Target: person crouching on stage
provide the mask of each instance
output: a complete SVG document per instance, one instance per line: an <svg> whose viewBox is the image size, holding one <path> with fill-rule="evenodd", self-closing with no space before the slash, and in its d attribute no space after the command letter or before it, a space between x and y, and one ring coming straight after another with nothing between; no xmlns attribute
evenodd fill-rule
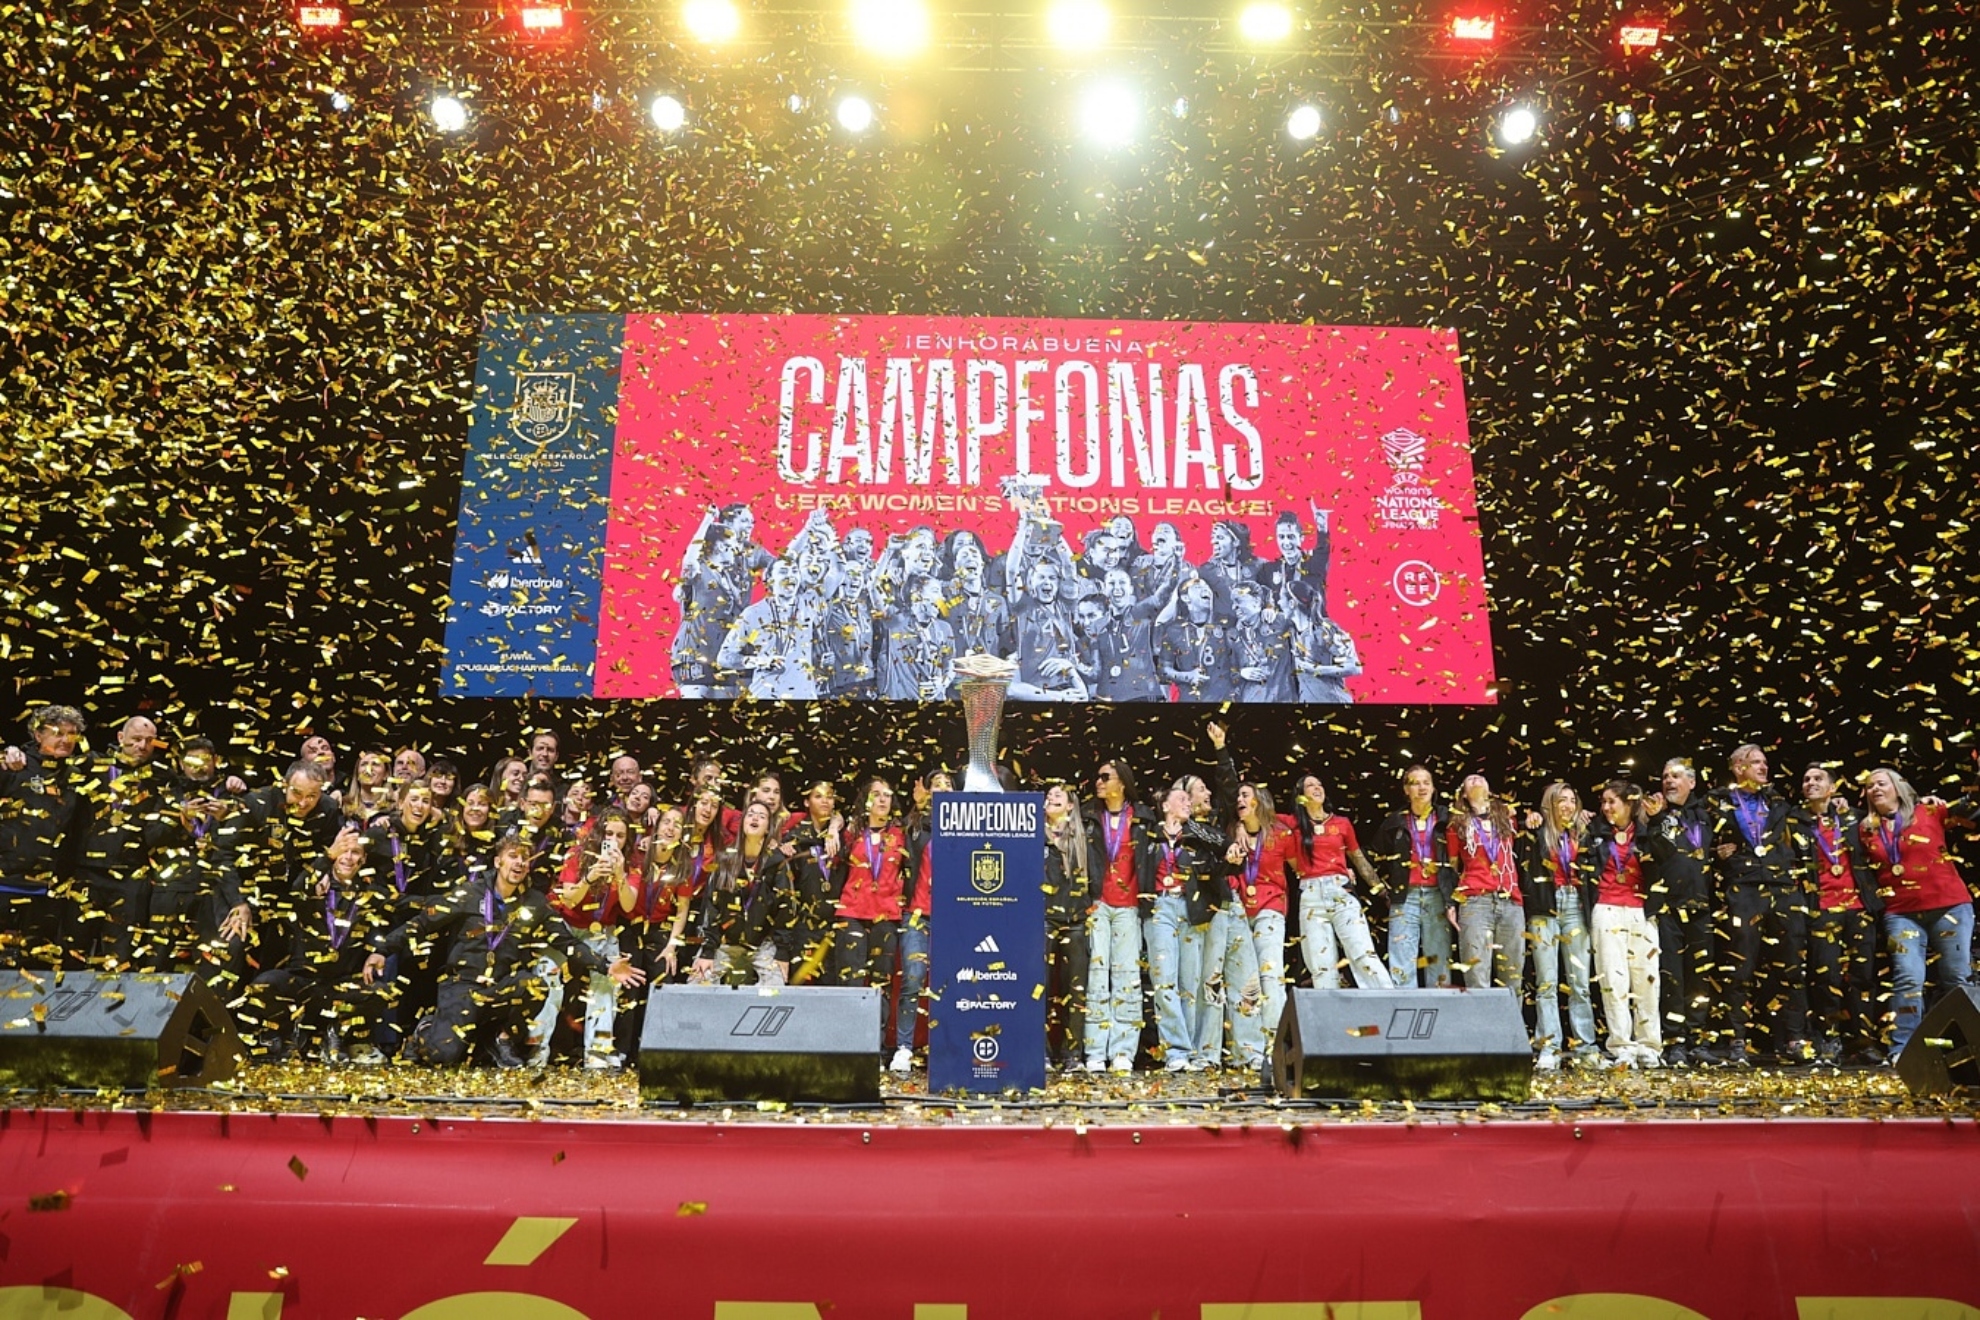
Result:
<svg viewBox="0 0 1980 1320"><path fill-rule="evenodd" d="M1050 785L1045 796L1046 836L1044 883L1046 914L1046 969L1048 1058L1055 1069L1075 1067L1084 1048L1090 943L1089 914L1098 896L1101 861L1091 844L1072 790L1062 782Z"/></svg>
<svg viewBox="0 0 1980 1320"><path fill-rule="evenodd" d="M1449 826L1449 852L1459 870L1455 897L1458 906L1460 957L1466 965L1465 980L1469 988L1519 987L1523 973L1525 925L1516 857L1518 849L1511 811L1503 801L1495 800L1487 779L1473 773L1461 783L1458 808Z"/></svg>
<svg viewBox="0 0 1980 1320"><path fill-rule="evenodd" d="M1133 771L1118 759L1102 763L1095 775L1095 797L1085 805L1085 826L1097 892L1088 920L1089 951L1084 1049L1087 1072L1131 1072L1142 1026L1141 923L1143 860L1153 855L1153 821L1146 809L1133 803Z"/></svg>
<svg viewBox="0 0 1980 1320"><path fill-rule="evenodd" d="M1405 809L1387 818L1376 835L1376 855L1386 860L1391 898L1388 933L1390 975L1397 988L1416 989L1420 966L1425 986L1444 989L1450 985L1449 960L1455 923L1452 914L1454 877L1448 846L1449 816L1434 803L1435 783L1428 767L1415 763L1403 773Z"/></svg>
<svg viewBox="0 0 1980 1320"><path fill-rule="evenodd" d="M627 910L620 903L629 872L629 819L620 808L608 806L589 822L567 858L551 897L551 909L572 927L598 965L585 988L582 1033L583 1064L586 1069L603 1070L621 1066L624 1059L615 1052L616 987L603 970L618 960L620 954L619 931ZM567 1011L578 990L572 982L565 996Z"/></svg>
<svg viewBox="0 0 1980 1320"><path fill-rule="evenodd" d="M1576 791L1558 780L1543 789L1537 818L1522 835L1521 885L1535 985L1538 1070L1556 1071L1564 1055L1583 1066L1598 1066L1604 1059L1597 1043L1591 994L1591 937L1589 925L1595 891L1586 881L1579 861L1590 845ZM1564 978L1569 1000L1568 1035L1563 1038L1559 998Z"/></svg>
<svg viewBox="0 0 1980 1320"><path fill-rule="evenodd" d="M1863 843L1860 819L1837 792L1835 780L1827 767L1816 762L1804 769L1802 805L1790 815L1790 826L1804 863L1816 876L1817 898L1809 930L1811 1023L1819 1059L1873 1065L1883 1062L1881 1043L1885 1015L1877 998L1876 958L1878 916L1885 906Z"/></svg>
<svg viewBox="0 0 1980 1320"><path fill-rule="evenodd" d="M1350 820L1327 809L1325 788L1317 776L1306 774L1296 781L1292 815L1280 818L1294 830L1294 868L1300 877L1299 918L1302 955L1315 988L1339 988L1341 962L1348 964L1360 988L1391 988L1395 983L1376 951L1363 905L1353 890L1350 864L1371 892L1381 887L1374 866L1360 848Z"/></svg>
<svg viewBox="0 0 1980 1320"><path fill-rule="evenodd" d="M1935 798L1921 798L1893 768L1873 769L1863 789L1867 814L1859 830L1886 901L1883 919L1893 972L1895 1014L1890 1056L1894 1062L1910 1040L1928 1006L1923 989L1928 976L1939 995L1969 983L1974 916L1970 892L1954 865L1944 837L1947 820L1980 821L1980 804L1972 795L1950 805Z"/></svg>
<svg viewBox="0 0 1980 1320"><path fill-rule="evenodd" d="M752 968L758 986L783 986L788 980L791 962L797 950L797 909L785 858L769 841L771 807L763 800L752 800L743 811L740 838L721 858L704 897L699 948L690 977L691 984L712 985L740 976L746 966Z"/></svg>
<svg viewBox="0 0 1980 1320"><path fill-rule="evenodd" d="M522 1067L519 1048L549 989L535 964L547 954L586 974L600 969L594 956L568 925L551 911L544 895L527 889L531 858L529 845L517 837L505 837L497 849L492 875L466 884L443 901L377 941L363 968L364 981L375 985L390 955L403 952L411 940L446 933L449 938L435 1011L417 1023L407 1052L418 1061L447 1066L467 1062L480 1046L498 1067ZM603 970L616 986L639 985L646 977L623 955Z"/></svg>
<svg viewBox="0 0 1980 1320"><path fill-rule="evenodd" d="M390 886L368 860L366 847L354 837L343 838L315 870L301 877L308 892L298 896L293 948L285 966L260 973L249 987L241 1013L243 1022L262 1024L262 1047L271 1061L282 1061L319 1044L323 1064L377 1066L385 1057L369 1039L382 1014L386 985L364 975L371 940L386 929L395 906Z"/></svg>
<svg viewBox="0 0 1980 1320"><path fill-rule="evenodd" d="M1619 1066L1654 1069L1663 1066L1661 1024L1658 1008L1660 981L1657 911L1661 899L1646 878L1644 843L1648 821L1638 786L1618 779L1603 786L1599 800L1601 823L1592 830L1582 861L1584 878L1595 885L1596 895L1591 922L1597 972L1601 982L1609 1051Z"/></svg>
<svg viewBox="0 0 1980 1320"><path fill-rule="evenodd" d="M835 867L836 917L833 957L834 980L839 985L888 987L892 979L908 861L904 830L892 820L894 794L887 780L871 779L861 800L858 820L848 822Z"/></svg>
<svg viewBox="0 0 1980 1320"><path fill-rule="evenodd" d="M904 827L908 863L904 881L904 906L907 911L899 933L900 988L895 1007L895 1050L889 1065L892 1072L904 1075L912 1070L915 1032L928 979L932 904L930 877L932 854L932 797L935 792L953 791L954 783L948 772L937 769L922 774L915 787L916 804Z"/></svg>

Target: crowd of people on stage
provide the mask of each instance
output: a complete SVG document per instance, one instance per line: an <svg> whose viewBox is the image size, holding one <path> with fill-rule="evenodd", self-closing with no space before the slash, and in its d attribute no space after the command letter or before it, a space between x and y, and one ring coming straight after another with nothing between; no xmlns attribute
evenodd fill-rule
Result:
<svg viewBox="0 0 1980 1320"><path fill-rule="evenodd" d="M547 730L478 779L414 747L358 749L346 772L328 740L310 736L275 782L252 785L199 736L164 745L152 720L132 716L102 753L86 749L80 711L51 705L31 713L29 739L0 751L0 966L195 973L223 992L259 1059L618 1068L635 1050L647 996L679 982L882 986L893 1009L877 1047L897 1073L914 1068L929 972L931 797L956 785L946 770L850 785L764 773L733 781L714 757L696 758L677 782L620 753L596 783L575 770ZM1205 762L1216 767L1149 790L1121 757L1044 785L1047 985L1054 1066L1092 1071L1256 1069L1264 1064L1291 986L1523 988L1538 1068L1744 1065L1753 1060L1878 1064L1905 1048L1933 996L1970 980L1973 902L1948 846L1948 824L1980 816L1980 804L1919 795L1894 768L1869 770L1851 803L1834 766L1809 765L1792 797L1775 790L1762 748L1738 747L1725 786L1707 792L1689 761L1671 760L1653 789L1614 779L1588 795L1555 781L1524 809L1471 773L1445 798L1423 764L1402 773L1400 806L1365 833L1335 809L1318 774L1298 774L1281 803L1266 784L1240 777L1222 725L1208 724Z"/></svg>
<svg viewBox="0 0 1980 1320"><path fill-rule="evenodd" d="M1175 523L1155 523L1145 544L1132 517L1115 516L1073 544L1042 501L1006 486L1018 515L1008 548L993 553L975 531L918 526L876 545L871 530L857 526L838 533L823 510L814 512L777 556L755 541L755 515L747 503L708 509L686 548L675 593L681 618L669 645L672 677L682 697L700 698L940 700L950 693L955 658L973 654L995 655L1019 666L1008 695L1022 701L1351 702L1346 680L1363 671L1354 639L1326 610L1331 514L1312 507L1315 544L1293 510L1278 514L1269 553L1254 553L1249 525L1232 519L1214 524L1203 560L1191 560Z"/></svg>

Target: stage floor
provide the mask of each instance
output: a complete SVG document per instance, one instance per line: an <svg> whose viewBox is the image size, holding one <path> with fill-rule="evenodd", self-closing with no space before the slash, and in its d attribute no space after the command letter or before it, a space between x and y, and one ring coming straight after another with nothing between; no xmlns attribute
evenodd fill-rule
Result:
<svg viewBox="0 0 1980 1320"><path fill-rule="evenodd" d="M246 1066L224 1089L149 1092L0 1092L0 1101L16 1108L116 1109L341 1115L555 1116L562 1119L929 1125L1019 1122L1034 1124L1259 1123L1544 1121L1593 1117L1692 1121L1712 1117L1787 1119L1980 1117L1980 1095L1913 1098L1890 1068L1844 1069L1822 1066L1788 1068L1564 1071L1535 1075L1532 1096L1525 1104L1284 1099L1254 1077L1233 1071L1198 1074L1052 1074L1044 1092L1024 1097L930 1095L924 1071L902 1078L883 1072L880 1107L766 1103L642 1104L636 1074L555 1067L538 1070L437 1069L394 1065L366 1068L290 1063Z"/></svg>

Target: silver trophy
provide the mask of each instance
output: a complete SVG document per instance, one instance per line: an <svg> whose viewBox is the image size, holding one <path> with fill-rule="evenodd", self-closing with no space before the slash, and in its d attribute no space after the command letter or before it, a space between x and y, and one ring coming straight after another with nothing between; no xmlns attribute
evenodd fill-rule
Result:
<svg viewBox="0 0 1980 1320"><path fill-rule="evenodd" d="M968 740L968 759L961 786L964 792L995 793L1004 791L996 770L1001 717L1007 689L1019 671L1016 662L979 652L952 662L957 681L955 690L962 705Z"/></svg>

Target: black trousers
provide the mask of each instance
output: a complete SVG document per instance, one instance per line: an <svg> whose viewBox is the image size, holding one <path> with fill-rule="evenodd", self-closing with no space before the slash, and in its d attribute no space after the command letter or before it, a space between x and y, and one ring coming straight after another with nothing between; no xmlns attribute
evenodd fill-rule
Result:
<svg viewBox="0 0 1980 1320"><path fill-rule="evenodd" d="M147 922L151 887L148 881L122 876L82 876L84 897L77 936L79 950L94 966L101 967L109 963L121 968L129 966Z"/></svg>
<svg viewBox="0 0 1980 1320"><path fill-rule="evenodd" d="M895 970L899 922L840 919L835 928L831 963L834 983L849 986L889 986Z"/></svg>
<svg viewBox="0 0 1980 1320"><path fill-rule="evenodd" d="M1713 923L1711 910L1703 908L1682 912L1668 908L1658 916L1660 954L1662 1034L1667 1045L1703 1043L1714 998Z"/></svg>
<svg viewBox="0 0 1980 1320"><path fill-rule="evenodd" d="M1812 1025L1820 1035L1838 1038L1856 1050L1881 1043L1885 1015L1877 999L1876 964L1878 920L1868 912L1858 910L1816 911L1809 919L1809 984Z"/></svg>
<svg viewBox="0 0 1980 1320"><path fill-rule="evenodd" d="M225 912L220 898L205 890L188 886L154 887L148 897L145 927L138 935L133 957L144 971L159 973L181 971L194 972L229 999L244 977L246 945L240 939L223 940L218 931Z"/></svg>
<svg viewBox="0 0 1980 1320"><path fill-rule="evenodd" d="M243 1023L286 1037L296 1034L316 1039L327 1029L336 1027L349 1043L361 1043L385 1012L384 983L367 986L362 979L362 958L348 957L319 969L284 967L259 974L249 988L239 1015Z"/></svg>
<svg viewBox="0 0 1980 1320"><path fill-rule="evenodd" d="M1808 937L1807 922L1809 898L1801 886L1790 884L1740 884L1732 887L1729 903L1728 1021L1735 1048L1743 1047L1756 1027L1769 1032L1776 1051L1789 1042L1808 1039L1808 1002L1806 980Z"/></svg>
<svg viewBox="0 0 1980 1320"><path fill-rule="evenodd" d="M1087 984L1091 953L1090 939L1085 919L1079 915L1048 914L1046 947L1047 1027L1048 1052L1053 1060L1062 1064L1083 1058L1087 997Z"/></svg>
<svg viewBox="0 0 1980 1320"><path fill-rule="evenodd" d="M547 996L547 985L535 968L525 966L500 982L486 983L443 978L437 988L435 1009L417 1023L408 1048L416 1061L443 1066L455 1066L468 1062L476 1049L506 1033L520 1054L527 1049L527 1030Z"/></svg>
<svg viewBox="0 0 1980 1320"><path fill-rule="evenodd" d="M50 970L81 965L77 956L80 907L71 894L45 892L29 894L0 893L0 967Z"/></svg>

